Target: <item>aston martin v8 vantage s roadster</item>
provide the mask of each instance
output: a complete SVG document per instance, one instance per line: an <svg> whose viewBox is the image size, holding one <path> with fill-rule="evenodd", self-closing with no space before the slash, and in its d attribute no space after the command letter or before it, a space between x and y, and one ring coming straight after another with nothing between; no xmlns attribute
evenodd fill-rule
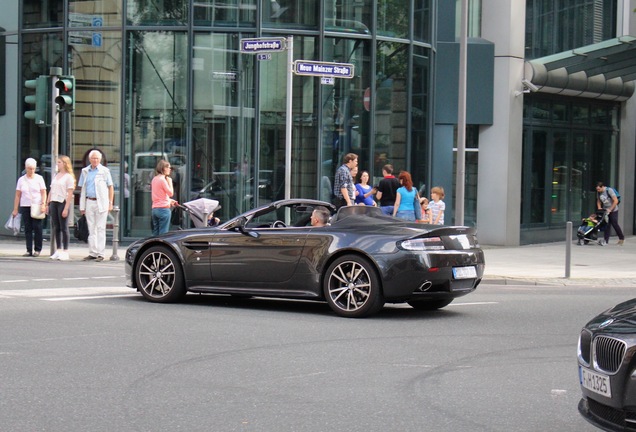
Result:
<svg viewBox="0 0 636 432"><path fill-rule="evenodd" d="M579 411L584 418L601 429L608 431L636 431L636 298L615 306L595 317L584 326L579 336L578 351L579 378L583 396L578 405Z"/></svg>
<svg viewBox="0 0 636 432"><path fill-rule="evenodd" d="M417 309L432 310L444 307L456 298L474 291L481 280L484 270L484 255L477 241L475 228L462 226L438 226L409 222L382 214L378 207L352 206L338 209L326 202L303 199L280 200L251 210L215 227L195 228L171 232L137 241L127 248L125 263L127 285L138 290L147 300L154 302L176 302L189 292L233 295L245 297L256 296L325 301L337 315L348 317L364 317L379 311L385 303L407 303ZM327 226L312 226L310 222L313 210L321 205L332 215Z"/></svg>

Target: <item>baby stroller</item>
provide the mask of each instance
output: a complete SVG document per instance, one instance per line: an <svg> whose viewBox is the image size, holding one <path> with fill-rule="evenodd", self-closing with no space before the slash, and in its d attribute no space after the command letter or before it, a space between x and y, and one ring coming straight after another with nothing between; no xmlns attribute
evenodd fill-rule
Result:
<svg viewBox="0 0 636 432"><path fill-rule="evenodd" d="M209 226L208 220L212 214L220 208L219 201L205 198L199 198L182 204L177 206L182 210L190 215L195 228L201 228Z"/></svg>
<svg viewBox="0 0 636 432"><path fill-rule="evenodd" d="M598 233L604 229L607 222L607 216L605 210L600 209L588 217L583 219L581 224L577 230L578 245L587 244L591 241L597 241Z"/></svg>

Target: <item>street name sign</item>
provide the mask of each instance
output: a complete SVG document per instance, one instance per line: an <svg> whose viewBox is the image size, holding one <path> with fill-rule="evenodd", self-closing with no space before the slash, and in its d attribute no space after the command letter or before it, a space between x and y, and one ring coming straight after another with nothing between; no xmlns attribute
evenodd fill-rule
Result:
<svg viewBox="0 0 636 432"><path fill-rule="evenodd" d="M286 50L286 38L254 38L250 39L240 39L240 51L243 53L253 53L251 54L270 52L281 52Z"/></svg>
<svg viewBox="0 0 636 432"><path fill-rule="evenodd" d="M342 78L353 78L354 74L354 64L338 63L320 62L314 61L298 60L294 62L294 73L297 75Z"/></svg>

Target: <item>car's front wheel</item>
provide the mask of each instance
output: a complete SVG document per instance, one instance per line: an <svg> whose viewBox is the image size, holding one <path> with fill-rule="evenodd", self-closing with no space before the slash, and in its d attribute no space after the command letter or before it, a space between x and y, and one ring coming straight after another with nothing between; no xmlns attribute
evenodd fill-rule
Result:
<svg viewBox="0 0 636 432"><path fill-rule="evenodd" d="M135 275L138 289L146 299L155 302L166 303L180 300L186 293L182 268L180 263L174 252L166 247L162 246L154 246L143 252L135 268Z"/></svg>
<svg viewBox="0 0 636 432"><path fill-rule="evenodd" d="M419 310L423 310L430 311L440 309L446 306L451 303L454 299L445 299L441 300L416 300L408 301L408 304L412 307Z"/></svg>
<svg viewBox="0 0 636 432"><path fill-rule="evenodd" d="M367 316L380 310L384 304L379 278L375 269L367 259L354 255L346 255L335 260L328 268L325 275L323 288L325 297L329 305L336 314L345 317L357 318Z"/></svg>

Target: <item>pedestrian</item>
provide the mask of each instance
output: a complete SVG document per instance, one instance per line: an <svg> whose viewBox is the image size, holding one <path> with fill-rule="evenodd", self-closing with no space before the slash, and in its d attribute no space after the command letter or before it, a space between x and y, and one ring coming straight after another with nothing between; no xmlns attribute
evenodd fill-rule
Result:
<svg viewBox="0 0 636 432"><path fill-rule="evenodd" d="M172 171L170 163L164 159L160 159L157 163L155 170L155 175L151 182L152 212L152 235L159 235L170 231L171 215L171 210L173 206L177 205L177 201L170 198L174 195L173 181L170 175Z"/></svg>
<svg viewBox="0 0 636 432"><path fill-rule="evenodd" d="M615 189L605 186L603 182L598 182L596 186L597 196L597 209L604 209L608 218L608 224L605 228L604 233L604 239L598 241L599 245L603 246L608 244L611 232L611 227L613 227L619 239L617 243L619 245L623 245L624 241L624 235L618 221L619 201Z"/></svg>
<svg viewBox="0 0 636 432"><path fill-rule="evenodd" d="M383 214L392 215L395 202L397 189L400 187L400 182L393 174L394 167L390 164L385 164L382 170L383 177L378 184L375 196L378 201Z"/></svg>
<svg viewBox="0 0 636 432"><path fill-rule="evenodd" d="M89 255L82 260L87 261L94 260L98 262L103 261L106 247L106 226L108 214L113 209L114 197L114 188L110 170L101 164L102 154L99 150L93 149L89 154L89 165L82 169L78 185L81 189L80 202L80 214L85 215L89 231L88 246L89 244Z"/></svg>
<svg viewBox="0 0 636 432"><path fill-rule="evenodd" d="M338 169L335 174L334 183L335 207L339 208L343 206L349 206L354 205L355 199L355 188L353 179L351 174L351 170L358 165L358 156L353 153L347 153L343 159L343 164Z"/></svg>
<svg viewBox="0 0 636 432"><path fill-rule="evenodd" d="M417 222L430 224L432 221L431 216L431 212L429 208L429 200L425 197L421 197L420 200L422 218Z"/></svg>
<svg viewBox="0 0 636 432"><path fill-rule="evenodd" d="M410 173L406 171L403 171L399 174L398 179L401 184L401 187L397 189L393 212L393 216L409 221L415 221L419 219L416 215L415 205L416 201L419 208L419 199L417 191L414 187Z"/></svg>
<svg viewBox="0 0 636 432"><path fill-rule="evenodd" d="M369 171L363 170L359 176L359 182L355 183L356 190L356 194L355 201L356 205L360 205L375 206L377 205L373 197L375 193L375 188L368 184L370 178Z"/></svg>
<svg viewBox="0 0 636 432"><path fill-rule="evenodd" d="M433 187L431 190L431 200L429 203L428 207L431 213L432 224L437 225L444 225L444 219L445 203L442 201L445 196L444 189L441 187Z"/></svg>
<svg viewBox="0 0 636 432"><path fill-rule="evenodd" d="M23 256L32 256L37 257L41 254L43 239L43 219L32 217L32 206L34 211L45 215L46 191L46 186L43 177L36 173L37 163L35 159L31 158L27 158L25 162L25 174L19 178L17 182L12 215L14 217L20 212L24 225L27 251Z"/></svg>
<svg viewBox="0 0 636 432"><path fill-rule="evenodd" d="M47 212L50 218L53 233L52 237L55 239L57 250L50 257L51 259L65 261L70 259L68 251L69 241L68 216L72 212L74 200L75 178L73 171L72 163L69 157L64 155L59 155L56 164L57 172L52 180L48 200Z"/></svg>

